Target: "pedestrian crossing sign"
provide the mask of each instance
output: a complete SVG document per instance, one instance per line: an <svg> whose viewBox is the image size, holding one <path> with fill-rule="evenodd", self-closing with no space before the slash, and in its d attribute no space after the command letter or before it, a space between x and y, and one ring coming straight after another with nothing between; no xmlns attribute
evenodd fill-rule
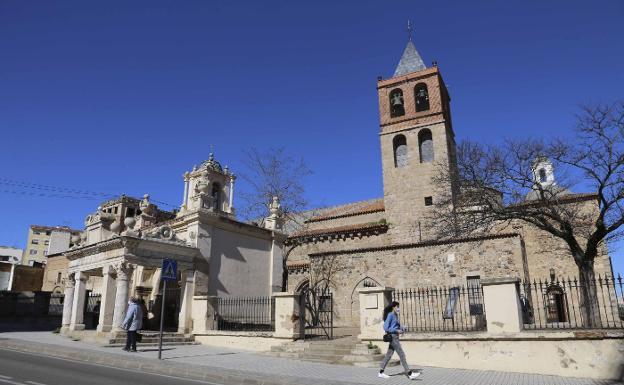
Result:
<svg viewBox="0 0 624 385"><path fill-rule="evenodd" d="M161 279L166 280L177 280L177 263L175 260L169 259L163 259L162 265L161 278Z"/></svg>

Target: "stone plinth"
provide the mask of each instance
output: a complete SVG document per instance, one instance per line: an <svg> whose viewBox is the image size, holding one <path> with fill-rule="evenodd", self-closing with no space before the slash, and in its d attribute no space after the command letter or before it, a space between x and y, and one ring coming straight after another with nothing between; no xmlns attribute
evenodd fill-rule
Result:
<svg viewBox="0 0 624 385"><path fill-rule="evenodd" d="M481 284L483 288L484 304L487 323L487 330L489 334L497 334L516 333L522 330L522 312L518 292L519 278L491 278L481 280Z"/></svg>

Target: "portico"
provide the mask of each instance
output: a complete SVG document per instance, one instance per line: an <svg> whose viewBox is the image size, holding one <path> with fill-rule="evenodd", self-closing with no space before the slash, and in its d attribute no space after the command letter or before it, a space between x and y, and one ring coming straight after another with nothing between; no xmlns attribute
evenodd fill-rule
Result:
<svg viewBox="0 0 624 385"><path fill-rule="evenodd" d="M123 235L68 251L64 253L69 260L69 274L66 284L62 324L62 332L84 330L83 308L85 308L86 282L89 276L98 276L102 278L99 314L98 332L114 334L122 330L121 325L123 321L129 297L136 292L136 288L144 281L143 274L158 271L164 258L176 259L180 276L180 290L179 332L190 333L191 321L191 301L194 289L195 259L199 254L198 248L189 246L183 241L172 238L166 239L155 237L140 238L136 236ZM152 279L151 297L155 297L160 291L159 279Z"/></svg>

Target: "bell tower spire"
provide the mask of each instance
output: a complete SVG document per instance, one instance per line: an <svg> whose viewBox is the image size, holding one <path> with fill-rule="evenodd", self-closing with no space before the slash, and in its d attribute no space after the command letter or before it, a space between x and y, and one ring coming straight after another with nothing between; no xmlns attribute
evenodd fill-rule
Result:
<svg viewBox="0 0 624 385"><path fill-rule="evenodd" d="M407 26L408 40L407 45L393 75L395 77L403 75L414 72L423 70L427 68L423 61L414 44L412 38L412 34L413 28L411 23L408 19Z"/></svg>

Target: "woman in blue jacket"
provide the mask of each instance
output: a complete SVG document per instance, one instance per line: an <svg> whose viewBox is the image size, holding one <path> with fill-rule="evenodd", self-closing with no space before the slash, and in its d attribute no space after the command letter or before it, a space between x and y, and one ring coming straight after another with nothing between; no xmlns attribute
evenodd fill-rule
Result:
<svg viewBox="0 0 624 385"><path fill-rule="evenodd" d="M122 324L123 329L127 330L127 334L126 345L123 350L132 352L136 352L137 335L137 331L142 328L143 313L141 308L139 305L137 297L132 297L129 302L128 307L125 318Z"/></svg>
<svg viewBox="0 0 624 385"><path fill-rule="evenodd" d="M378 377L383 378L389 378L390 376L384 373L385 368L395 351L399 354L400 361L409 379L416 379L420 374L420 372L414 372L409 369L404 352L399 341L399 335L404 333L404 328L400 325L398 317L400 311L399 302L393 301L390 305L385 308L383 316L384 322L384 331L391 336L391 340L389 344L388 350L383 361L382 362Z"/></svg>

